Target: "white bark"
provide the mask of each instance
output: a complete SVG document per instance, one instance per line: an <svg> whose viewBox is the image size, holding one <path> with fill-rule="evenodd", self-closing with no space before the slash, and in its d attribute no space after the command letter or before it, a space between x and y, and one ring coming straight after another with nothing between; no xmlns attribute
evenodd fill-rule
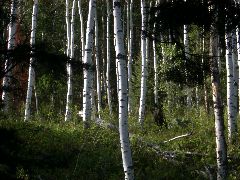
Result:
<svg viewBox="0 0 240 180"><path fill-rule="evenodd" d="M100 118L101 104L102 104L101 97L101 77L99 61L99 52L98 43L99 45L98 40L99 37L98 32L98 23L97 16L97 12L96 10L95 23L95 53L96 69L97 77L96 81L97 85L97 105L98 109L97 109L99 114L99 118Z"/></svg>
<svg viewBox="0 0 240 180"><path fill-rule="evenodd" d="M235 108L236 108L234 105L234 77L232 55L232 38L231 33L227 33L226 36L226 61L227 79L227 105L228 123L228 136L230 143L232 140L233 136L236 131L236 127Z"/></svg>
<svg viewBox="0 0 240 180"><path fill-rule="evenodd" d="M17 19L18 11L17 13L18 4L17 0L11 0L11 13L10 22L8 26L8 42L7 47L10 51L14 49L15 47L15 40ZM11 69L12 68L11 64L10 59L6 59L5 64L5 71L7 72L4 77L2 85L3 85L2 99L3 106L4 105L3 109L6 113L9 109L10 93L9 94L10 88L10 83L12 74Z"/></svg>
<svg viewBox="0 0 240 180"><path fill-rule="evenodd" d="M146 23L147 19L146 14L146 7L145 0L141 0L141 12L142 18L141 39L141 49L142 63L141 80L141 90L140 99L139 116L139 123L142 124L143 124L145 112L145 108L146 94L146 85L147 67L146 50Z"/></svg>
<svg viewBox="0 0 240 180"><path fill-rule="evenodd" d="M205 72L203 69L204 85L203 83L204 93L204 97L205 109L207 113L209 113L209 109L208 96L207 84L205 76ZM202 55L203 53L202 58L202 64L204 64L204 60L205 46L205 40L203 36L202 41Z"/></svg>
<svg viewBox="0 0 240 180"><path fill-rule="evenodd" d="M110 9L109 0L107 0L107 38L106 36L107 40L107 67L106 78L107 94L108 103L110 114L112 114L112 100L111 95L110 78L110 72L111 62L110 64L111 60L110 47Z"/></svg>
<svg viewBox="0 0 240 180"><path fill-rule="evenodd" d="M30 108L32 95L32 91L35 83L34 84L35 79L35 75L33 66L34 58L35 57L31 57L30 60L29 70L28 83L27 95L26 99L25 108L25 112L24 121L28 121L30 117ZM30 42L31 48L34 48L35 44L36 29L37 23L38 0L34 0L32 16L32 22L31 35ZM34 53L32 50L32 54Z"/></svg>
<svg viewBox="0 0 240 180"><path fill-rule="evenodd" d="M85 50L85 46L84 48L85 44L85 40L84 33L85 35L84 30L84 24L81 5L81 0L78 0L78 7L80 20L81 28L81 47L82 59L83 61Z"/></svg>
<svg viewBox="0 0 240 180"><path fill-rule="evenodd" d="M65 121L66 121L70 120L72 116L72 112L71 108L72 104L72 99L73 93L72 86L72 68L71 63L68 63L67 66L68 79L67 83L68 87L67 92L67 99L66 106ZM70 38L70 40L68 36L68 54L70 51L70 62L74 57L74 32L75 18L76 0L73 0L72 8L72 12L71 23L70 29L69 28L68 30L69 24L69 19L68 17L67 24L67 33L69 33L68 31L70 30ZM67 8L66 10L66 14L68 12ZM66 7L68 8L67 5ZM67 19L67 14L66 17ZM68 35L69 37L69 34Z"/></svg>
<svg viewBox="0 0 240 180"><path fill-rule="evenodd" d="M114 26L114 34L116 42L115 48L117 61L116 64L118 64L118 72L119 78L118 76L119 82L118 96L119 108L119 128L120 140L122 156L123 164L124 171L126 180L130 180L134 179L134 175L133 168L131 152L129 139L128 124L128 113L127 84L127 76L125 55L124 44L124 39L121 18L121 5L120 0L113 0L113 4Z"/></svg>
<svg viewBox="0 0 240 180"><path fill-rule="evenodd" d="M159 86L158 81L158 64L157 60L156 47L156 42L154 38L155 38L154 36L153 41L153 53L154 69L154 101L155 105L158 105L158 84ZM154 26L154 30L156 26L156 25L155 23ZM157 6L157 3L156 4Z"/></svg>
<svg viewBox="0 0 240 180"><path fill-rule="evenodd" d="M85 123L85 127L89 126L88 125L88 123L91 117L91 109L92 111L91 102L92 80L93 76L92 69L92 57L93 43L94 27L95 11L96 13L95 7L96 9L96 0L90 0L89 3L89 11L87 24L86 37L86 41L85 50L84 59L83 63L85 64L84 73L84 80L83 99L83 122Z"/></svg>
<svg viewBox="0 0 240 180"><path fill-rule="evenodd" d="M132 92L132 68L133 54L132 50L133 40L133 20L132 18L133 4L132 0L129 0L128 3L128 35L128 90L129 94L128 99L128 111L131 112L132 108L132 102L131 98Z"/></svg>
<svg viewBox="0 0 240 180"><path fill-rule="evenodd" d="M184 47L186 60L184 61L188 61L189 57L190 59L189 48L189 29L188 25L184 25ZM191 107L192 104L191 91L188 87L187 92L187 106L190 107ZM188 78L188 74L186 72L186 78Z"/></svg>
<svg viewBox="0 0 240 180"><path fill-rule="evenodd" d="M222 101L221 96L220 77L218 69L218 63L217 52L216 52L218 48L217 38L211 36L210 41L210 56L212 57L211 68L211 73L212 71L211 77L212 83L213 103L214 107L215 123L216 144L217 165L218 169L217 174L217 179L219 180L223 180L227 179L227 147L224 132L224 117Z"/></svg>

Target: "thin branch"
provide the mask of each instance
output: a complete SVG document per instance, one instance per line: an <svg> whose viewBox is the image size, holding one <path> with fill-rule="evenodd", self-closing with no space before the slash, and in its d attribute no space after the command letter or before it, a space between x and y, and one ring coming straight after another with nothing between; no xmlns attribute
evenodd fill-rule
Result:
<svg viewBox="0 0 240 180"><path fill-rule="evenodd" d="M194 133L192 132L178 136L175 137L165 141L162 142L164 143L171 142L171 141L185 137L186 137L190 136Z"/></svg>

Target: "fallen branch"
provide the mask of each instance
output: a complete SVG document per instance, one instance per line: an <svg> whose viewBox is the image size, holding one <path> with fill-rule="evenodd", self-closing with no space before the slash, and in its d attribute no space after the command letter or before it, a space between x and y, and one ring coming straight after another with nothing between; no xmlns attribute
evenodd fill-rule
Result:
<svg viewBox="0 0 240 180"><path fill-rule="evenodd" d="M178 136L175 137L165 141L163 141L163 143L167 143L172 141L175 140L186 137L191 136L193 133L194 128L194 124L192 122L192 129L190 133L189 131L189 133Z"/></svg>
<svg viewBox="0 0 240 180"><path fill-rule="evenodd" d="M194 133L192 132L178 136L175 137L165 141L162 142L164 143L171 142L171 141L185 137L186 137L190 136Z"/></svg>

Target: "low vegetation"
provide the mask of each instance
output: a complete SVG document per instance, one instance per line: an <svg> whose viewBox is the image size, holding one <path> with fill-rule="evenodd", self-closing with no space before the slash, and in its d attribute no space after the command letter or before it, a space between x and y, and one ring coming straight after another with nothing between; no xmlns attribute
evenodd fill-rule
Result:
<svg viewBox="0 0 240 180"><path fill-rule="evenodd" d="M84 129L79 117L75 122L70 122L66 123L55 118L48 120L41 120L36 119L26 123L17 118L6 119L1 115L0 128L0 152L1 156L0 161L0 179L123 179L124 175L122 170L120 146L118 133L115 128L108 128L98 125L92 124L90 129ZM205 114L204 111L197 112L193 109L184 116L180 116L180 110L175 110L175 113L166 113L166 119L168 126L159 127L153 120L152 115L148 113L145 128L142 130L139 126L136 118L130 117L130 135L135 173L136 179L206 179L215 178L216 174L214 132L214 125L213 118ZM238 146L229 150L229 161L230 179L237 179L240 172L239 156L240 152ZM117 125L117 119L110 119L107 115L103 113L106 122ZM167 140L184 134L188 134L188 136L166 142Z"/></svg>

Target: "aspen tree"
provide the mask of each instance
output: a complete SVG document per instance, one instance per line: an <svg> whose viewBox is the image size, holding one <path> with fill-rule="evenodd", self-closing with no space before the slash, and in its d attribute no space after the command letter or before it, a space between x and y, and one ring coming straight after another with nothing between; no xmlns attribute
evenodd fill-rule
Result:
<svg viewBox="0 0 240 180"><path fill-rule="evenodd" d="M228 137L230 142L231 142L235 132L236 132L236 122L235 111L234 94L234 76L232 54L232 35L231 33L227 33L226 36L226 61L227 79L227 105L228 123Z"/></svg>
<svg viewBox="0 0 240 180"><path fill-rule="evenodd" d="M82 59L82 61L84 56L85 50L84 48L85 44L84 29L84 24L81 5L81 0L78 0L78 10L80 19L81 31L81 47Z"/></svg>
<svg viewBox="0 0 240 180"><path fill-rule="evenodd" d="M96 10L95 11L96 5L96 0L90 0L89 3L89 9L87 25L86 34L86 40L85 49L84 60L83 62L85 66L84 71L84 80L83 99L83 121L86 128L88 127L89 120L91 119L91 109L92 111L91 102L91 96L93 75L92 68L92 58L93 44L94 26L94 22Z"/></svg>
<svg viewBox="0 0 240 180"><path fill-rule="evenodd" d="M17 23L18 9L18 1L16 0L11 0L11 11L10 22L8 28L8 38L7 49L10 51L14 49L16 45L15 44L16 27ZM11 59L6 59L5 64L5 71L7 72L3 79L3 81L2 85L3 85L2 100L4 107L3 109L6 113L9 109L10 97L10 92L9 94L10 88L10 83L12 74L11 70L12 68L11 63Z"/></svg>
<svg viewBox="0 0 240 180"><path fill-rule="evenodd" d="M110 78L110 72L111 62L110 45L110 9L109 0L107 0L107 31L106 35L107 41L107 65L106 78L107 94L108 103L110 114L112 114L112 100L111 95Z"/></svg>
<svg viewBox="0 0 240 180"><path fill-rule="evenodd" d="M188 25L184 25L184 44L185 54L186 60L184 61L188 61L189 57L190 59L189 52L189 34L188 30L189 32L189 27ZM187 105L190 107L192 103L191 94L191 90L189 89L187 89ZM186 71L186 78L188 78L188 75ZM185 63L186 65L186 62Z"/></svg>
<svg viewBox="0 0 240 180"><path fill-rule="evenodd" d="M34 58L35 57L31 57L30 59L28 81L27 95L26 99L25 108L25 112L24 121L25 121L29 120L30 116L30 108L32 95L32 91L34 87L35 82L35 74L33 66ZM38 0L34 0L32 16L32 24L31 33L30 44L32 49L34 49L35 43L36 30L37 22ZM33 54L34 54L33 50L32 53ZM36 89L35 90L36 92Z"/></svg>
<svg viewBox="0 0 240 180"><path fill-rule="evenodd" d="M146 92L146 82L147 70L146 53L146 23L147 19L146 14L146 7L145 0L141 0L141 12L142 18L141 25L142 23L141 32L141 50L142 62L141 79L141 89L140 98L139 115L139 122L142 126L144 119L145 112Z"/></svg>
<svg viewBox="0 0 240 180"><path fill-rule="evenodd" d="M68 18L67 16L69 16L68 12L68 6L66 2L66 12L67 23L68 48L67 53L70 53L70 61L75 57L74 56L74 32L75 18L76 0L73 0L72 7L72 11L71 24L69 29L69 17ZM72 104L72 98L73 94L72 85L72 67L70 62L69 63L68 61L67 68L68 77L67 86L68 84L67 93L67 99L66 106L65 121L66 121L70 120L72 116L71 108ZM65 1L67 2L69 0ZM69 56L69 54L66 55ZM69 36L70 34L70 38Z"/></svg>
<svg viewBox="0 0 240 180"><path fill-rule="evenodd" d="M127 13L128 35L128 90L129 94L128 99L128 111L131 112L132 104L131 96L132 92L132 70L133 52L133 46L132 48L133 42L133 17L132 19L133 4L132 0L128 0L128 4L127 9L128 9Z"/></svg>
<svg viewBox="0 0 240 180"><path fill-rule="evenodd" d="M220 77L218 69L218 63L217 52L218 43L217 38L213 35L211 35L210 40L210 47L211 67L211 73L212 89L213 101L215 120L215 124L216 144L217 166L218 171L217 172L217 179L219 180L223 180L227 179L227 147L224 132L224 117L222 101L221 94Z"/></svg>
<svg viewBox="0 0 240 180"><path fill-rule="evenodd" d="M155 35L153 38L153 54L154 70L154 102L157 107L158 104L158 66L157 57L156 50L156 46ZM154 23L154 30L156 27L156 23ZM156 4L157 6L157 1Z"/></svg>
<svg viewBox="0 0 240 180"><path fill-rule="evenodd" d="M130 144L129 140L128 123L128 108L127 87L127 79L126 62L126 58L124 46L124 39L121 18L121 5L120 0L113 0L113 4L114 26L114 34L116 42L115 46L116 56L116 64L118 64L118 72L119 78L118 76L119 82L118 96L119 116L119 128L120 140L122 156L124 173L125 173L125 178L126 180L130 180L134 179L134 176L132 160Z"/></svg>
<svg viewBox="0 0 240 180"><path fill-rule="evenodd" d="M98 38L99 40L98 29L98 22L97 15L97 11L96 9L95 22L95 56L96 70L97 75L96 73L96 75L97 79L96 77L97 89L97 100L98 114L101 110L101 103L102 105L101 96L101 76L100 72L99 57L99 51L98 44L99 46ZM99 115L100 117L100 114Z"/></svg>
<svg viewBox="0 0 240 180"><path fill-rule="evenodd" d="M208 114L209 114L209 110L210 112L209 108L208 93L207 84L206 79L205 70L203 70L204 83L203 85L204 95L204 99L205 109ZM205 39L206 38L202 37L202 64L204 64L205 58L204 60L205 46Z"/></svg>

